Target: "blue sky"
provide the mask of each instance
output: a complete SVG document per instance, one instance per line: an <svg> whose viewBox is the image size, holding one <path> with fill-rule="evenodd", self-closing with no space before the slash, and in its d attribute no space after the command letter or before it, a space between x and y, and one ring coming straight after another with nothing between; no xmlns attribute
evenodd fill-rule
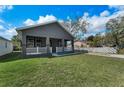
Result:
<svg viewBox="0 0 124 93"><path fill-rule="evenodd" d="M22 26L35 24L38 23L43 22L49 20L53 20L55 19L64 21L68 19L67 18L75 19L78 16L82 17L87 18L87 20L91 23L87 33L85 36L93 35L99 32L104 33L105 31L105 24L109 19L117 16L118 15L123 14L123 6L110 6L106 5L98 6L92 5L87 6L82 5L72 6L74 5L64 6L66 5L61 6L57 5L59 6L36 6L26 5L28 6L21 5L17 5L19 6L0 6L0 36L2 36L9 39L14 35L17 34L15 30L15 28Z"/></svg>

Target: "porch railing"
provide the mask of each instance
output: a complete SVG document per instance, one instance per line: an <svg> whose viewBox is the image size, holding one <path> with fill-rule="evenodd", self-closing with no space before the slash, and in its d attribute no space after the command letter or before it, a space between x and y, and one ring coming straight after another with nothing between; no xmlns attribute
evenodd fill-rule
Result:
<svg viewBox="0 0 124 93"><path fill-rule="evenodd" d="M72 51L72 48L70 47L64 47L64 51Z"/></svg>
<svg viewBox="0 0 124 93"><path fill-rule="evenodd" d="M56 52L63 52L63 47L56 47ZM70 47L64 47L64 51L68 51L66 52L72 51L72 48Z"/></svg>
<svg viewBox="0 0 124 93"><path fill-rule="evenodd" d="M29 55L38 54L42 54L47 53L47 47L35 47L31 48L26 48L26 54Z"/></svg>
<svg viewBox="0 0 124 93"><path fill-rule="evenodd" d="M31 48L26 48L26 54L29 55L42 54L48 53L47 52L47 47L35 47ZM63 48L61 47L56 47L56 52L58 53L59 52L63 52ZM70 47L64 47L64 51L72 51L72 48ZM52 53L52 47L50 47L50 53Z"/></svg>
<svg viewBox="0 0 124 93"><path fill-rule="evenodd" d="M56 47L56 52L63 52L63 48L61 47Z"/></svg>

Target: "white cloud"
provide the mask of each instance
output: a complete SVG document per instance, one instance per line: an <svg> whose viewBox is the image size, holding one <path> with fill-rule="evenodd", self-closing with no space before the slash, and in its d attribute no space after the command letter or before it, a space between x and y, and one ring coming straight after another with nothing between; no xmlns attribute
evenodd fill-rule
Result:
<svg viewBox="0 0 124 93"><path fill-rule="evenodd" d="M7 8L9 10L13 9L13 6L12 5L8 5Z"/></svg>
<svg viewBox="0 0 124 93"><path fill-rule="evenodd" d="M83 37L86 38L92 35L95 36L95 33L86 33L86 35L85 33Z"/></svg>
<svg viewBox="0 0 124 93"><path fill-rule="evenodd" d="M87 13L86 11L84 14L85 17L88 17L89 15L88 11Z"/></svg>
<svg viewBox="0 0 124 93"><path fill-rule="evenodd" d="M3 25L0 25L0 36L2 36L8 39L11 39L12 38L12 36L17 35L17 33L15 29L16 29L16 27L12 27L12 25L11 24L8 24L3 21L3 20L0 20L0 22L4 22ZM47 21L53 21L53 20L57 20L55 16L52 15L46 15L46 16L39 16L39 19L35 21L31 19L28 19L24 22L25 25L33 25L33 24L43 23L43 22L47 22ZM4 25L6 28L4 28ZM5 25L6 25L6 26Z"/></svg>
<svg viewBox="0 0 124 93"><path fill-rule="evenodd" d="M114 18L120 15L124 15L124 11L120 10L122 11L117 11L111 15L110 16L110 12L107 10L104 11L99 14L99 16L93 15L94 16L89 16L89 13L85 12L82 17L84 19L88 20L88 21L90 24L88 28L88 33L84 35L86 36L93 35L95 35L97 33L101 32L102 35L106 29L105 24L106 26L107 21L112 18ZM39 16L39 19L37 20L28 19L25 21L24 22L25 25L31 25L35 24L42 23L50 21L57 20L57 18L55 16L51 15L48 15L44 16ZM63 22L63 20L58 20L61 22ZM67 19L70 19L70 17L67 17Z"/></svg>
<svg viewBox="0 0 124 93"><path fill-rule="evenodd" d="M45 22L57 20L57 18L55 16L51 15L46 15L45 17L43 16L39 16L39 18L37 22L38 23L44 23Z"/></svg>
<svg viewBox="0 0 124 93"><path fill-rule="evenodd" d="M5 22L1 19L0 18L0 23L4 23Z"/></svg>
<svg viewBox="0 0 124 93"><path fill-rule="evenodd" d="M4 28L1 24L0 26L0 30L4 30Z"/></svg>
<svg viewBox="0 0 124 93"><path fill-rule="evenodd" d="M105 32L103 32L102 31L101 36L105 36Z"/></svg>
<svg viewBox="0 0 124 93"><path fill-rule="evenodd" d="M111 18L114 18L120 16L124 16L124 10L123 10L116 12L111 15Z"/></svg>
<svg viewBox="0 0 124 93"><path fill-rule="evenodd" d="M120 15L120 16L124 16L124 6L110 6L109 5L110 9L114 9L116 10L113 14L109 14L111 13L107 10L104 11L99 14L99 16L93 15L94 16L89 16L89 13L85 12L82 17L82 18L87 19L90 24L88 28L88 30L87 34L84 35L84 37L90 36L91 35L95 35L97 33L101 32L102 35L104 35L104 31L106 30L105 25L108 21L109 19L114 18ZM57 20L57 18L55 16L51 15L47 15L45 16L38 16L40 17L36 20L28 19L24 21L24 25L31 25L35 24L42 23L50 21ZM10 28L5 30L5 31L0 30L0 35L8 38L11 38L12 36L17 34L15 30L15 26L14 28L10 26L7 28ZM2 11L6 9L12 9L12 7L11 6L7 7L6 6L2 6L2 9L1 6L0 5L0 11L3 10ZM4 23L4 21L0 19L0 23ZM2 28L2 25L0 25L0 29L2 29L5 27L3 26ZM60 20L58 21L63 22L63 20ZM69 17L66 18L70 19Z"/></svg>
<svg viewBox="0 0 124 93"><path fill-rule="evenodd" d="M108 17L94 16L87 18L89 23L88 32L93 33L93 32L96 33L100 32L105 30L105 24L108 20Z"/></svg>
<svg viewBox="0 0 124 93"><path fill-rule="evenodd" d="M120 10L124 10L124 5L110 5L109 8L111 9L115 8L113 9Z"/></svg>
<svg viewBox="0 0 124 93"><path fill-rule="evenodd" d="M88 12L84 12L83 17L81 18L86 19L89 17L89 13Z"/></svg>
<svg viewBox="0 0 124 93"><path fill-rule="evenodd" d="M32 19L28 19L23 23L26 25L32 25L36 23L32 20Z"/></svg>
<svg viewBox="0 0 124 93"><path fill-rule="evenodd" d="M82 19L83 18L86 17L90 25L89 25L87 34L85 34L85 36L94 35L95 33L99 33L100 32L103 36L106 29L106 27L105 27L107 22L109 22L107 21L113 18L115 18L119 16L124 16L124 8L122 11L122 7L121 5L121 10L119 7L120 10L117 11L110 15L109 11L106 10L101 13L100 12L100 16L94 16L96 15L91 16L87 16L87 17L83 15Z"/></svg>
<svg viewBox="0 0 124 93"><path fill-rule="evenodd" d="M4 5L0 5L0 12L2 12L5 8L5 6Z"/></svg>
<svg viewBox="0 0 124 93"><path fill-rule="evenodd" d="M8 39L11 39L13 35L17 35L17 33L15 29L17 27L14 27L10 24L9 24L4 21L0 19L0 36L4 37Z"/></svg>
<svg viewBox="0 0 124 93"><path fill-rule="evenodd" d="M102 36L103 34L104 36L106 28L106 24L108 21L109 20L113 18L115 18L119 16L124 16L124 6L109 6L110 9L117 10L113 12L115 13L111 14L109 14L111 13L107 10L104 11L99 14L99 16L93 15L94 16L89 16L89 14L85 14L85 12L82 18L85 19L87 19L89 23L88 32L83 36L86 37L91 35L95 35L95 34L100 32Z"/></svg>
<svg viewBox="0 0 124 93"><path fill-rule="evenodd" d="M110 12L107 10L103 11L101 14L100 12L100 16L105 17L110 15Z"/></svg>
<svg viewBox="0 0 124 93"><path fill-rule="evenodd" d="M12 36L17 34L16 29L15 31L16 27L12 28L11 28L5 31L8 35Z"/></svg>
<svg viewBox="0 0 124 93"><path fill-rule="evenodd" d="M41 23L52 21L58 20L57 19L55 16L51 15L48 15L44 16L39 16L39 19L35 21L36 20L28 19L25 21L24 22L25 25L31 25Z"/></svg>
<svg viewBox="0 0 124 93"><path fill-rule="evenodd" d="M58 22L63 23L64 21L65 20L60 20L62 19L58 20Z"/></svg>
<svg viewBox="0 0 124 93"><path fill-rule="evenodd" d="M67 20L71 20L70 16L67 16Z"/></svg>
<svg viewBox="0 0 124 93"><path fill-rule="evenodd" d="M13 9L13 6L11 5L0 5L0 12L3 12L5 10L9 10Z"/></svg>
<svg viewBox="0 0 124 93"><path fill-rule="evenodd" d="M4 37L10 40L12 37L12 36L17 35L17 33L15 29L15 26L14 28L10 28L5 30L0 30L0 36Z"/></svg>

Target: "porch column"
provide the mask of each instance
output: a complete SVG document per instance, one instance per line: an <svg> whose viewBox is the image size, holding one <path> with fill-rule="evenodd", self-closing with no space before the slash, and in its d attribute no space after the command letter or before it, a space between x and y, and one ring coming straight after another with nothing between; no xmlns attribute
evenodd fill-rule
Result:
<svg viewBox="0 0 124 93"><path fill-rule="evenodd" d="M25 56L26 54L26 44L22 44L22 56Z"/></svg>
<svg viewBox="0 0 124 93"><path fill-rule="evenodd" d="M26 35L23 35L21 43L22 49L22 56L25 57L26 55Z"/></svg>
<svg viewBox="0 0 124 93"><path fill-rule="evenodd" d="M46 41L47 53L50 53L50 40L48 36L46 39Z"/></svg>
<svg viewBox="0 0 124 93"><path fill-rule="evenodd" d="M65 44L64 39L62 39L62 52L64 52L64 46Z"/></svg>
<svg viewBox="0 0 124 93"><path fill-rule="evenodd" d="M71 40L72 50L74 53L74 40Z"/></svg>

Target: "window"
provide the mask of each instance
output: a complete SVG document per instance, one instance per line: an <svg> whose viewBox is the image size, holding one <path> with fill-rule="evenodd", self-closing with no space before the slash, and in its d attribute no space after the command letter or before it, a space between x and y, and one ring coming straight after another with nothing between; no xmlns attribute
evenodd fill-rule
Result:
<svg viewBox="0 0 124 93"><path fill-rule="evenodd" d="M27 47L31 48L32 47L45 47L46 45L46 38L40 37L36 37L28 36L26 37Z"/></svg>
<svg viewBox="0 0 124 93"><path fill-rule="evenodd" d="M50 41L50 46L52 47L53 46L58 47L62 47L62 40L60 39L55 39L51 38Z"/></svg>
<svg viewBox="0 0 124 93"><path fill-rule="evenodd" d="M7 42L5 42L5 48L7 48Z"/></svg>
<svg viewBox="0 0 124 93"><path fill-rule="evenodd" d="M62 41L63 40L59 39L57 41L57 47L62 47Z"/></svg>
<svg viewBox="0 0 124 93"><path fill-rule="evenodd" d="M27 44L27 47L34 47L34 37L28 36L27 36L26 40Z"/></svg>
<svg viewBox="0 0 124 93"><path fill-rule="evenodd" d="M46 45L46 38L40 37L36 37L35 40L35 47L45 47Z"/></svg>

